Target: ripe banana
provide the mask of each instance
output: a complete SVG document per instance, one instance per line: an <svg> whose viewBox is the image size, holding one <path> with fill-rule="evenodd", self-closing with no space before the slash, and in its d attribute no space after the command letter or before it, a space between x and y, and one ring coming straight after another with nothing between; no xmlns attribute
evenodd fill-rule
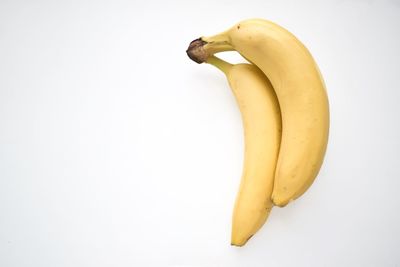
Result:
<svg viewBox="0 0 400 267"><path fill-rule="evenodd" d="M214 56L209 56L206 62L211 64L218 68L224 72L241 111L244 131L245 145L243 172L240 185L235 204L232 221L232 225L231 244L237 246L243 246L251 236L253 236L262 226L265 222L273 206L271 198L274 182L274 176L278 155L281 136L281 116L278 102L272 86L266 76L255 66L251 64L240 64L232 65Z"/></svg>
<svg viewBox="0 0 400 267"><path fill-rule="evenodd" d="M275 172L274 185L272 196L273 203L278 206L285 206L291 201L301 196L312 184L321 167L327 146L329 130L329 106L324 83L316 63L307 49L297 38L285 29L269 21L258 19L251 19L240 22L226 31L213 36L199 38L191 43L187 52L190 58L199 63L205 62L212 55L219 52L236 50L245 58L259 68L270 80L278 98L282 119L282 134L277 164Z"/></svg>

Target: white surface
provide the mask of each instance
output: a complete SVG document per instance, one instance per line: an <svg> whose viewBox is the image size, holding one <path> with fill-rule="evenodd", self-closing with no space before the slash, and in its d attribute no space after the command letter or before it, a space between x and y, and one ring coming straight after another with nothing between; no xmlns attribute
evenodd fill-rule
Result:
<svg viewBox="0 0 400 267"><path fill-rule="evenodd" d="M398 1L318 1L222 1L218 4L204 1L182 1L90 1L0 1L0 266L335 266L398 266L400 262L400 193L400 134L399 119L400 5ZM331 135L326 159L318 179L304 196L284 209L274 209L266 225L243 249L229 246L231 212L241 173L243 146L242 128L238 109L222 74L212 67L191 62L185 53L188 43L195 38L220 32L243 18L260 17L272 20L287 28L304 42L318 62L326 82L331 104Z"/></svg>

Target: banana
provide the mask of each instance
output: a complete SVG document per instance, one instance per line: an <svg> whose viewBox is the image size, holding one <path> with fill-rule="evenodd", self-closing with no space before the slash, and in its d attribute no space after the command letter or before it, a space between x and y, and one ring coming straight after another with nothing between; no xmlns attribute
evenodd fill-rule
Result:
<svg viewBox="0 0 400 267"><path fill-rule="evenodd" d="M271 199L274 181L274 176L278 155L281 136L281 116L278 102L272 86L267 78L256 66L249 64L240 64L232 65L214 56L210 56L206 62L215 66L224 72L238 104L242 116L242 120L244 128L245 148L243 170L239 191L237 195L232 220L231 244L237 246L243 246L248 240L252 236L260 229L265 222L273 206Z"/></svg>
<svg viewBox="0 0 400 267"><path fill-rule="evenodd" d="M293 35L285 29L269 21L260 19L251 19L240 22L226 31L213 36L199 38L191 43L187 52L190 58L199 63L205 62L210 56L218 52L235 50L260 69L269 79L276 93L280 107L282 119L282 134L278 159L275 173L274 186L272 194L272 200L275 205L283 207L293 200L301 196L311 185L317 176L323 161L327 146L329 131L329 105L325 85L319 70L313 58L305 46Z"/></svg>

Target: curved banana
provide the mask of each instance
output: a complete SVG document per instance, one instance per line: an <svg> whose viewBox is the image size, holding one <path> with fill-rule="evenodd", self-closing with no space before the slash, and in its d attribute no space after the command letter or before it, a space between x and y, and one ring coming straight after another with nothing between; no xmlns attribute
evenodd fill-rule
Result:
<svg viewBox="0 0 400 267"><path fill-rule="evenodd" d="M281 115L277 99L274 91L268 79L256 66L249 64L240 64L232 65L216 57L212 56L207 59L207 63L214 65L225 73L242 115L245 143L245 149L243 171L239 190L235 204L232 221L231 245L241 246L245 244L249 238L257 232L265 222L273 206L271 199L274 181L274 176L278 155L281 136Z"/></svg>
<svg viewBox="0 0 400 267"><path fill-rule="evenodd" d="M293 35L285 29L269 21L258 19L251 19L240 22L224 32L210 37L203 37L192 42L187 52L192 59L199 63L204 62L212 54L223 51L236 50L244 57L262 70L271 82L278 99L282 116L282 137L276 170L274 188L272 196L273 203L278 206L284 206L304 193L313 182L321 167L327 146L329 130L329 106L324 83L318 68L307 48Z"/></svg>

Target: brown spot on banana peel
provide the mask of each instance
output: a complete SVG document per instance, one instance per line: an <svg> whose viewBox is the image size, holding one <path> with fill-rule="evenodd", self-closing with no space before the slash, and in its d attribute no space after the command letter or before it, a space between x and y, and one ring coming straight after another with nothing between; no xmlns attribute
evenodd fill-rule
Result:
<svg viewBox="0 0 400 267"><path fill-rule="evenodd" d="M190 59L200 64L206 61L209 56L209 55L206 51L205 52L204 45L208 43L204 41L200 38L193 40L189 45L188 50L187 48L186 52Z"/></svg>

